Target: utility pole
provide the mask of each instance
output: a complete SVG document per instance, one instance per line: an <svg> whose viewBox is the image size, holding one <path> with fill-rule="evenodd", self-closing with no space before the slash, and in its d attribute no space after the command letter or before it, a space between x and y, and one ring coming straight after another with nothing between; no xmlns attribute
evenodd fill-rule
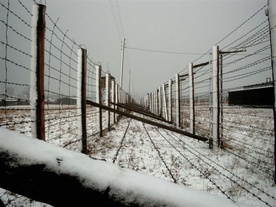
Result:
<svg viewBox="0 0 276 207"><path fill-rule="evenodd" d="M129 70L129 94L130 96L131 84L131 70Z"/></svg>
<svg viewBox="0 0 276 207"><path fill-rule="evenodd" d="M120 86L122 90L123 88L123 75L124 61L124 56L125 42L125 38L123 38L121 48L122 53L121 54L121 71L120 82Z"/></svg>

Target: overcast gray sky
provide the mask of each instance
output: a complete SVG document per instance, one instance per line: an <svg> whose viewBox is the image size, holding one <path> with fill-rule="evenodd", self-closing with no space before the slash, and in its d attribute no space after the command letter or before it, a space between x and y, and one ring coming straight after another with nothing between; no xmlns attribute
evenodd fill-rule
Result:
<svg viewBox="0 0 276 207"><path fill-rule="evenodd" d="M78 44L84 44L88 51L90 57L97 62L101 62L104 71L110 71L115 77L118 84L120 76L121 41L124 36L126 40L124 78L124 89L128 92L129 70L131 70L131 92L144 95L162 84L179 72L186 68L189 63L194 61L204 53L211 49L213 45L223 38L267 3L267 0L181 0L177 1L173 0L129 0L125 1L117 0L46 0L47 12L54 21L59 17L58 25L64 31L69 30L68 36L73 38ZM136 48L162 51L188 53L186 54L160 53L129 49ZM202 57L202 61L208 61L210 56ZM265 13L259 17L265 19ZM227 41L220 44L227 44ZM33 1L28 1L30 5ZM244 32L243 28L240 33Z"/></svg>
<svg viewBox="0 0 276 207"><path fill-rule="evenodd" d="M59 24L66 29L69 29L69 34L73 36L77 42L85 44L90 55L96 60L101 62L105 71L109 70L116 78L119 83L120 74L121 40L124 35L126 39L126 47L130 47L166 51L172 51L188 53L204 53L220 40L266 4L267 0L197 0L161 1L157 0L153 1L146 0L140 1L136 0L120 1L99 1L87 0L83 1L75 0L57 0L53 1L47 0L47 12L53 17L60 17ZM185 68L189 63L197 59L201 55L156 53L143 51L126 49L124 79L124 89L128 90L129 69L131 72L133 86L131 90L143 94L151 91ZM118 19L115 23L114 18Z"/></svg>

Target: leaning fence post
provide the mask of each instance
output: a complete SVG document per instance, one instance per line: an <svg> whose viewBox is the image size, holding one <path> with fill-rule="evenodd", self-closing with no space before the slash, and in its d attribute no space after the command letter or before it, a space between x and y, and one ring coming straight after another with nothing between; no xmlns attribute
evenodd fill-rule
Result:
<svg viewBox="0 0 276 207"><path fill-rule="evenodd" d="M190 132L193 134L195 134L195 111L194 94L194 79L193 68L193 64L191 63L189 63L189 75L190 91Z"/></svg>
<svg viewBox="0 0 276 207"><path fill-rule="evenodd" d="M106 75L106 85L105 83L106 87L106 106L109 107L110 107L110 75L108 72ZM110 131L110 111L106 111L106 119L107 123L108 131Z"/></svg>
<svg viewBox="0 0 276 207"><path fill-rule="evenodd" d="M101 77L101 65L97 65L96 68L96 102L101 105L102 103L102 94ZM103 109L99 108L98 126L99 127L100 137L104 136L103 135L102 130L102 110Z"/></svg>
<svg viewBox="0 0 276 207"><path fill-rule="evenodd" d="M32 137L39 138L37 139L45 140L45 130L44 107L44 58L45 34L46 21L45 23L45 14L46 6L38 4L34 4L32 11L33 14L32 19L32 29L31 36L32 40L31 49L31 57L32 55L31 61L30 84L30 97L31 117L33 121L31 125L32 133Z"/></svg>
<svg viewBox="0 0 276 207"><path fill-rule="evenodd" d="M78 51L78 65L77 86L77 104L78 124L78 134L80 137L80 144L81 152L85 154L87 154L87 139L86 118L86 80L87 60L87 50L82 48L81 47Z"/></svg>
<svg viewBox="0 0 276 207"><path fill-rule="evenodd" d="M176 126L179 127L180 127L180 85L179 78L179 74L176 74L175 77L176 81L175 79L176 91L176 108L175 106L176 110L175 108L176 112Z"/></svg>

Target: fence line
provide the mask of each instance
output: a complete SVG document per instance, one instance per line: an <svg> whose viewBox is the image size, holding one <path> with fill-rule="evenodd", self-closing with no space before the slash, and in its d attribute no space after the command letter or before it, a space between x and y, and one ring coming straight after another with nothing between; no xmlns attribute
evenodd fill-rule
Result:
<svg viewBox="0 0 276 207"><path fill-rule="evenodd" d="M142 99L143 105L156 115L161 116L186 131L208 138L213 138L212 128L217 126L220 131L219 138L223 141L218 143L228 152L264 172L269 172L270 179L276 179L272 172L273 154L272 144L275 133L273 126L273 111L269 108L262 108L257 110L253 104L248 107L241 106L235 103L230 105L230 93L239 92L238 90L270 88L273 83L269 81L265 84L262 78L267 77L271 78L271 64L269 32L276 27L269 28L266 20L262 21L240 37L235 36L235 32L261 13L268 6L265 6L231 33L220 41L220 56L216 59L220 64L218 69L224 69L220 72L220 90L213 88L212 78L219 80L218 75L212 75L213 55L210 53L210 58L200 62L205 55L193 62L193 71L189 72L188 67ZM79 145L81 140L79 130L80 116L87 127L87 145L89 151L89 141L96 136L103 136L103 131L111 129L112 124L116 123L118 116L113 113L91 106L85 106L86 112L81 116L79 112L85 107L77 104L77 100L81 100L77 94L78 76L78 49L85 49L69 37L68 31L60 28L57 18L55 22L46 11L45 58L44 62L45 70L44 78L45 108L45 141L73 150L80 151ZM30 31L33 26L29 23L33 16L28 5L18 0L14 2L21 8L23 15L18 16L10 5L10 1L0 3L5 19L0 19L0 29L5 32L5 36L0 37L1 49L0 58L5 70L1 70L0 81L1 90L0 127L5 127L32 136L31 125L38 121L29 114L37 109L29 106L30 70L30 60L34 56L30 54L31 42ZM110 105L110 102L123 104L130 100L129 95L122 91L111 74L96 70L101 66L87 56L86 61L86 99L101 104L118 109L116 104ZM220 119L215 122L210 122L210 108L222 107L219 114ZM220 105L214 107L212 96L214 92L219 93ZM22 45L17 45L9 40L15 38L20 38ZM243 54L232 53L241 48L248 50ZM240 156L234 149L242 149L246 152ZM21 92L20 96L15 95L12 87ZM154 148L158 149L158 145L151 140ZM13 75L14 71L20 74L20 78ZM158 152L167 168L166 162ZM15 23L11 21L12 17L16 19ZM253 151L258 157L252 156ZM87 149L81 149L85 153ZM102 116L103 112L107 116ZM203 176L207 176L203 171ZM238 138L242 137L242 141Z"/></svg>
<svg viewBox="0 0 276 207"><path fill-rule="evenodd" d="M19 0L15 1L8 0L0 3L1 9L0 29L5 35L0 36L0 49L1 47L0 59L1 63L4 67L0 72L0 126L23 133L29 136L37 137L46 141L69 149L86 153L90 140L103 133L103 130L111 130L111 125L116 123L118 119L103 116L101 132L97 125L99 118L99 112L95 107L89 106L78 105L77 101L79 97L77 93L78 78L78 49L83 48L83 46L75 41L70 35L68 30L63 30L58 23L59 19L53 20L48 12L37 14L42 15L46 23L42 22L37 28L45 27L45 33L39 36L42 38L41 42L45 45L41 50L41 56L42 60L39 66L34 65L38 59L35 47L31 53L31 48L36 45L36 36L31 37L36 34L36 25L38 17L35 12L39 12L40 8L46 6L29 1L23 2ZM89 56L85 60L86 69L85 88L83 100L90 100L95 101L97 96L97 85L96 68L99 64L95 63ZM104 98L106 94L111 94L111 87L105 88L104 79L109 76L112 77L113 90L112 92L113 102L125 102L129 100L128 95L118 87L114 78L103 71L99 75L99 88L103 96L103 100L103 104L110 105L111 100ZM80 126L79 123L84 123L87 129L82 124L86 136L80 136L79 130ZM41 72L40 78L36 78L30 73L38 73L36 71ZM41 90L37 91L37 82L40 81ZM41 117L37 117L37 107L40 107L40 113ZM117 95L115 101L115 87L118 88L117 92L120 96ZM46 71L41 71L43 66ZM15 12L16 6L19 12ZM32 6L37 8L31 10ZM41 128L36 128L39 124ZM83 111L80 115L79 110Z"/></svg>
<svg viewBox="0 0 276 207"><path fill-rule="evenodd" d="M274 124L275 120L274 113L274 84L273 69L271 63L271 59L275 57L271 53L271 46L270 33L275 31L275 25L269 26L269 22L264 13L269 6L265 5L229 34L220 40L217 45L213 47L218 51L212 52L212 49L190 64L174 78L168 80L173 82L172 87L172 99L169 98L169 92L165 93L165 98L155 98L157 89L150 93L141 100L141 103L148 108L154 113L168 119L164 114L160 114L156 109L161 105L173 105L172 122L178 127L209 139L209 147L217 146L221 148L226 148L229 152L233 153L235 148L241 148L245 150L245 153L241 159L248 160L252 152L260 154L257 149L261 146L268 154L263 153L261 162L263 167L269 167L273 172L273 167L263 160L268 159L269 163L273 163L273 144L275 137ZM177 112L177 94L180 94L180 113ZM202 60L209 52L211 58ZM178 77L180 82L180 88L177 87ZM250 24L253 20L258 22L254 25ZM243 30L242 34L238 33L239 30ZM242 137L242 142L237 141ZM270 179L275 178L275 173ZM258 119L261 117L267 117L264 119Z"/></svg>

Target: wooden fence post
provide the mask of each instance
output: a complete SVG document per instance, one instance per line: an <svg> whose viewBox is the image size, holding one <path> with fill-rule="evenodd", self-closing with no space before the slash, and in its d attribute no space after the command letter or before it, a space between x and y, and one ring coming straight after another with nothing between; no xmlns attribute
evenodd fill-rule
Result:
<svg viewBox="0 0 276 207"><path fill-rule="evenodd" d="M78 62L77 89L77 104L78 124L78 134L80 137L80 148L82 153L87 154L87 138L86 117L86 80L87 60L87 50L82 48L81 47L78 51Z"/></svg>
<svg viewBox="0 0 276 207"><path fill-rule="evenodd" d="M106 85L106 106L109 107L110 107L110 75L111 74L107 73L105 78L106 82L105 87ZM108 131L110 131L111 127L109 126L111 126L110 121L111 120L110 117L110 111L106 111L106 118Z"/></svg>
<svg viewBox="0 0 276 207"><path fill-rule="evenodd" d="M190 100L189 98L190 102L190 133L195 134L195 111L194 94L194 79L193 68L193 64L191 63L189 63L189 75L190 91Z"/></svg>
<svg viewBox="0 0 276 207"><path fill-rule="evenodd" d="M101 105L102 105L102 94L101 77L101 65L97 65L96 68L96 102ZM103 109L99 108L98 126L99 127L100 137L104 136L103 135L102 130L102 110Z"/></svg>
<svg viewBox="0 0 276 207"><path fill-rule="evenodd" d="M38 4L34 4L32 11L33 14L32 19L32 29L31 36L32 40L31 49L31 61L30 84L30 96L31 118L33 121L31 125L32 130L32 137L34 137L45 141L45 128L44 105L45 100L44 93L44 58L45 36L45 29L46 25L45 18L45 14L46 6Z"/></svg>
<svg viewBox="0 0 276 207"><path fill-rule="evenodd" d="M176 126L179 127L180 127L180 89L179 74L176 74L175 77L176 81L175 79L176 91L176 100L175 98L176 103L174 104L176 104L175 108L176 112Z"/></svg>

